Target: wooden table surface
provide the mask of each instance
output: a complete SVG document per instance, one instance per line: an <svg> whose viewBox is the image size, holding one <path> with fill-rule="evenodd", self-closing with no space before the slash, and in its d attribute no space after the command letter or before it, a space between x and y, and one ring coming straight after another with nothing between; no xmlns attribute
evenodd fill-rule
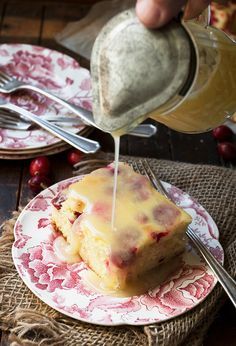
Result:
<svg viewBox="0 0 236 346"><path fill-rule="evenodd" d="M0 0L0 43L25 43L38 45L54 49L68 54L77 59L82 66L89 68L89 62L68 50L57 44L54 39L55 34L61 31L68 22L81 19L89 10L95 0L67 0L63 1L49 0L35 0L31 1L25 0ZM152 138L146 139L124 136L121 141L121 153L125 154L159 158L186 162L219 165L226 165L218 156L215 141L210 133L195 135L186 135L172 131L162 125L158 125L158 133ZM33 195L27 188L29 160L0 160L0 223L11 216L12 211L17 210L19 206L24 206ZM235 312L230 302L227 300L209 331L203 345L209 346L229 345L236 345ZM66 163L66 152L49 157L54 168L54 182L59 181L72 175L72 168ZM112 137L97 130L89 137L99 140L104 151L114 151ZM0 345L8 345L7 335L3 334Z"/></svg>

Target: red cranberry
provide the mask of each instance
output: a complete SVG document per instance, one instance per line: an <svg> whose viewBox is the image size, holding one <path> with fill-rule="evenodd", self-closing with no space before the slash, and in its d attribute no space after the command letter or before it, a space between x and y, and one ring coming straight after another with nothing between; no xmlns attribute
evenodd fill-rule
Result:
<svg viewBox="0 0 236 346"><path fill-rule="evenodd" d="M212 131L213 135L214 138L219 141L231 140L233 136L233 132L230 128L225 125L222 125L216 128Z"/></svg>
<svg viewBox="0 0 236 346"><path fill-rule="evenodd" d="M218 143L217 147L219 155L225 160L228 161L235 161L236 159L236 145L230 142L221 142L223 143Z"/></svg>
<svg viewBox="0 0 236 346"><path fill-rule="evenodd" d="M164 236L168 235L168 232L162 232L156 233L158 232L152 232L151 235L152 238L158 243L162 237L166 237Z"/></svg>
<svg viewBox="0 0 236 346"><path fill-rule="evenodd" d="M74 214L77 219L81 214L82 216L82 213L75 211L74 210Z"/></svg>
<svg viewBox="0 0 236 346"><path fill-rule="evenodd" d="M147 215L145 213L139 212L141 213L138 213L137 217L137 221L142 224L143 224L147 223L149 219Z"/></svg>
<svg viewBox="0 0 236 346"><path fill-rule="evenodd" d="M38 193L49 186L50 186L51 182L49 178L46 176L37 174L37 175L32 176L29 180L28 183L29 188L35 193Z"/></svg>
<svg viewBox="0 0 236 346"><path fill-rule="evenodd" d="M136 254L137 250L136 248L133 248L128 251L123 251L122 249L119 253L117 252L111 253L110 259L113 264L114 265L119 268L122 269L132 264L132 263L135 259Z"/></svg>
<svg viewBox="0 0 236 346"><path fill-rule="evenodd" d="M74 165L79 162L80 162L83 156L82 152L78 151L80 150L73 149L72 150L68 152L67 156L67 160L69 164L73 166Z"/></svg>
<svg viewBox="0 0 236 346"><path fill-rule="evenodd" d="M36 158L31 161L29 170L31 176L38 175L44 175L44 176L49 174L50 172L50 164L49 159L45 156L41 156Z"/></svg>
<svg viewBox="0 0 236 346"><path fill-rule="evenodd" d="M164 226L169 227L173 225L176 219L180 214L180 211L173 206L165 203L161 203L153 209L153 216L154 218L159 224Z"/></svg>

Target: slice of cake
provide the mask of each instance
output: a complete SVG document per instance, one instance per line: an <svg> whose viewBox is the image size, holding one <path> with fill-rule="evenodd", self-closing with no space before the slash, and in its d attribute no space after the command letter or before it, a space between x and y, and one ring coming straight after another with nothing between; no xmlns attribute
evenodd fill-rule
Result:
<svg viewBox="0 0 236 346"><path fill-rule="evenodd" d="M114 228L111 225L114 168L112 164L104 168L98 169L87 175L80 181L69 186L68 190L56 197L53 201L53 207L52 220L57 230L61 232L69 244L71 253L80 255L83 261L104 281L105 285L113 289L123 289L127 284L158 265L183 252L185 248L185 232L188 225L191 221L191 217L185 212L156 191L146 177L136 173L127 164L119 163Z"/></svg>

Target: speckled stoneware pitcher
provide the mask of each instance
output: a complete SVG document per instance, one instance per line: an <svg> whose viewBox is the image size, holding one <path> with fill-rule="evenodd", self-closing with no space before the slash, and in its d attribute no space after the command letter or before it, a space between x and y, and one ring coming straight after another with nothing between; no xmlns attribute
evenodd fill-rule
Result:
<svg viewBox="0 0 236 346"><path fill-rule="evenodd" d="M93 93L93 113L96 124L106 131L118 134L124 133L135 126L146 118L151 117L173 129L183 132L194 133L210 130L221 123L236 111L236 46L234 41L221 31L209 26L204 26L196 22L185 22L173 21L161 29L151 30L143 26L136 16L134 9L130 9L119 14L110 20L99 34L94 44L91 61L91 66Z"/></svg>

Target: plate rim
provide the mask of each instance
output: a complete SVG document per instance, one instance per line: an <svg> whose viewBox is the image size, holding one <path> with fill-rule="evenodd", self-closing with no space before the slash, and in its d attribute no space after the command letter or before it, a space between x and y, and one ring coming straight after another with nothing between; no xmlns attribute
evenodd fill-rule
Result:
<svg viewBox="0 0 236 346"><path fill-rule="evenodd" d="M44 303L49 306L63 315L73 318L75 320L96 325L109 327L122 326L128 325L129 326L146 326L154 324L164 323L173 319L179 317L195 308L205 300L212 292L216 285L217 285L218 281L211 269L205 261L204 263L208 268L211 272L215 279L209 292L193 306L189 308L187 308L183 311L173 316L168 317L163 320L159 320L147 322L132 322L130 323L126 321L122 322L114 322L108 323L91 321L82 317L76 317L70 313L66 312L50 303L49 303L33 288L33 284L31 289L31 283L26 282L22 274L18 268L14 254L14 249L16 252L14 245L16 241L16 226L18 221L20 222L24 215L27 210L28 206L40 195L49 191L54 188L59 184L64 183L70 181L76 181L83 178L87 174L82 174L76 176L64 179L52 185L35 196L30 200L21 212L17 219L15 223L13 232L14 234L14 243L13 241L11 252L14 265L18 274L26 286ZM211 221L215 227L216 233L216 239L222 251L222 259L221 263L223 266L225 255L224 250L219 240L220 233L218 228L213 218L203 206L195 199L183 190L174 185L164 181L162 181L163 183L173 187L177 187L182 193L186 195L193 200L199 205L203 208L210 218ZM129 297L124 297L124 299L131 298ZM197 255L200 257L202 255Z"/></svg>

